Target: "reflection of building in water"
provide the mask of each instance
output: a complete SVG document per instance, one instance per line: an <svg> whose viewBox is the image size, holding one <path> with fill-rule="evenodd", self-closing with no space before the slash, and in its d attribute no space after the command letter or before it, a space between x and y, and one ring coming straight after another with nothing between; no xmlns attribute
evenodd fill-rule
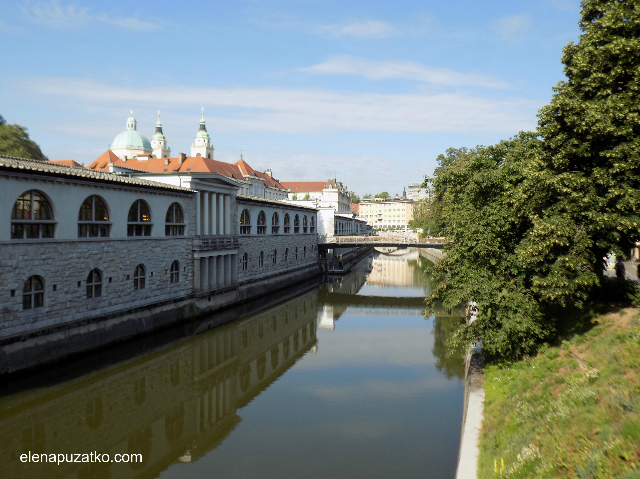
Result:
<svg viewBox="0 0 640 479"><path fill-rule="evenodd" d="M322 288L319 294L321 296L330 293L335 293L351 295L356 295L366 282L367 274L371 271L372 257L368 256L355 265L352 271L348 275L331 278L331 282ZM320 329L329 329L333 330L335 328L334 321L338 319L344 312L347 308L347 305L338 305L331 302L326 302L318 305L317 327Z"/></svg>
<svg viewBox="0 0 640 479"><path fill-rule="evenodd" d="M411 286L424 284L421 270L418 278L422 278L420 283L416 283L416 275L415 268L408 262L411 260L418 261L420 257L417 248L408 248L406 249L400 249L388 254L378 254L373 257L372 266L372 270L367 277L367 283L371 284L387 286Z"/></svg>
<svg viewBox="0 0 640 479"><path fill-rule="evenodd" d="M195 461L214 448L231 433L240 420L238 410L257 396L315 345L317 293L313 292L258 315L217 328L210 332L102 371L49 388L34 389L0 399L0 445L0 460L3 465L3 477L61 477L98 478L155 477L173 463ZM74 464L21 463L19 456L30 451L34 453L80 453L97 451L101 454L142 454L143 463Z"/></svg>

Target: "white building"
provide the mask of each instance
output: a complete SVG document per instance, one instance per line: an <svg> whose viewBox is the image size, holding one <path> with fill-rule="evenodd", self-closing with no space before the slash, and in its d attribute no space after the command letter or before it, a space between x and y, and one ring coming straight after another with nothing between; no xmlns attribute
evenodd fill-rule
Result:
<svg viewBox="0 0 640 479"><path fill-rule="evenodd" d="M307 201L321 208L332 208L338 213L345 213L350 211L350 197L346 186L334 179L330 179L325 182L320 181L302 182L281 182L282 186L289 190L288 199L294 201Z"/></svg>
<svg viewBox="0 0 640 479"><path fill-rule="evenodd" d="M404 197L409 200L417 201L429 198L429 191L426 187L422 187L422 183L418 182L409 183L405 191Z"/></svg>

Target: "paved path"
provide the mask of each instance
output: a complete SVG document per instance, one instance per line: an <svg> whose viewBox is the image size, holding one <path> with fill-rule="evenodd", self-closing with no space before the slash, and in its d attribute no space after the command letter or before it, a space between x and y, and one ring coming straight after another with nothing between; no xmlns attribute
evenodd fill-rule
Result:
<svg viewBox="0 0 640 479"><path fill-rule="evenodd" d="M459 460L456 475L456 479L477 479L477 467L479 452L479 445L481 429L483 417L484 393L484 379L482 368L481 351L479 347L475 347L466 381L468 390L468 394L460 447Z"/></svg>

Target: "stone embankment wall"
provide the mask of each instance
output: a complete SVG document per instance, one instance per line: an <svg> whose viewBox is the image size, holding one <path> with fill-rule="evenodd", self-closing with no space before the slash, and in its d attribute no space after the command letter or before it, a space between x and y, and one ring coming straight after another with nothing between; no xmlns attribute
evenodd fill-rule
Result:
<svg viewBox="0 0 640 479"><path fill-rule="evenodd" d="M246 281L269 277L276 273L282 273L302 267L306 267L317 264L318 258L317 235L305 234L298 235L273 235L239 236L238 263L238 284ZM243 256L246 252L247 260L246 268L243 267Z"/></svg>
<svg viewBox="0 0 640 479"><path fill-rule="evenodd" d="M6 243L0 249L0 291L7 294L0 295L0 341L17 335L24 336L41 330L146 306L158 302L172 301L186 297L192 292L193 277L192 240L186 237L169 237L160 239L145 239L139 238L123 240L113 239L19 243ZM44 283L44 306L32 309L23 309L23 289L26 281L33 275L40 276ZM100 296L87 297L88 274L97 268L101 275ZM134 273L138 265L144 265L144 288L139 281L134 285ZM180 266L178 280L171 283L170 269L173 261L178 261Z"/></svg>
<svg viewBox="0 0 640 479"><path fill-rule="evenodd" d="M434 263L437 263L445 257L446 253L440 249L430 248L420 248L419 251L420 255L428 259Z"/></svg>

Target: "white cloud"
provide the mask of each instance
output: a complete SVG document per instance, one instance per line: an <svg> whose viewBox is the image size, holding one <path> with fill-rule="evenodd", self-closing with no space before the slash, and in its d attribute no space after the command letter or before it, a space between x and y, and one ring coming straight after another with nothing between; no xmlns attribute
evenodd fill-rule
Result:
<svg viewBox="0 0 640 479"><path fill-rule="evenodd" d="M521 14L517 15L504 16L492 22L490 26L493 31L498 34L503 41L514 43L521 41L527 33L531 25L531 19L529 15Z"/></svg>
<svg viewBox="0 0 640 479"><path fill-rule="evenodd" d="M418 93L399 94L340 92L304 89L289 90L266 88L200 88L183 86L161 87L124 87L75 78L40 78L22 81L18 87L25 94L61 99L73 99L86 107L119 104L126 108L144 108L183 109L188 105L212 107L214 116L221 108L234 113L220 119L215 128L229 132L256 131L302 134L336 131L434 132L503 132L514 134L519 130L531 128L535 125L535 114L538 104L530 100L518 98L493 99L459 93L424 94Z"/></svg>
<svg viewBox="0 0 640 479"><path fill-rule="evenodd" d="M104 13L92 13L88 7L81 7L71 4L61 4L59 0L52 0L52 1L32 4L28 2L23 5L23 12L28 19L32 22L52 28L62 30L76 30L97 23L115 26L129 30L138 31L147 31L157 29L158 25L138 19L134 17L118 17L110 16Z"/></svg>
<svg viewBox="0 0 640 479"><path fill-rule="evenodd" d="M482 75L462 73L451 70L439 68L431 68L416 62L408 61L375 61L344 55L330 57L327 61L309 67L299 68L298 71L316 74L335 74L358 75L372 80L391 79L404 79L433 84L455 86L470 86L494 88L508 88L509 86L506 82Z"/></svg>
<svg viewBox="0 0 640 479"><path fill-rule="evenodd" d="M323 32L335 37L348 37L372 39L388 38L399 35L400 31L387 22L375 20L365 20L363 21L358 21L342 24L326 25L319 28L319 32Z"/></svg>

